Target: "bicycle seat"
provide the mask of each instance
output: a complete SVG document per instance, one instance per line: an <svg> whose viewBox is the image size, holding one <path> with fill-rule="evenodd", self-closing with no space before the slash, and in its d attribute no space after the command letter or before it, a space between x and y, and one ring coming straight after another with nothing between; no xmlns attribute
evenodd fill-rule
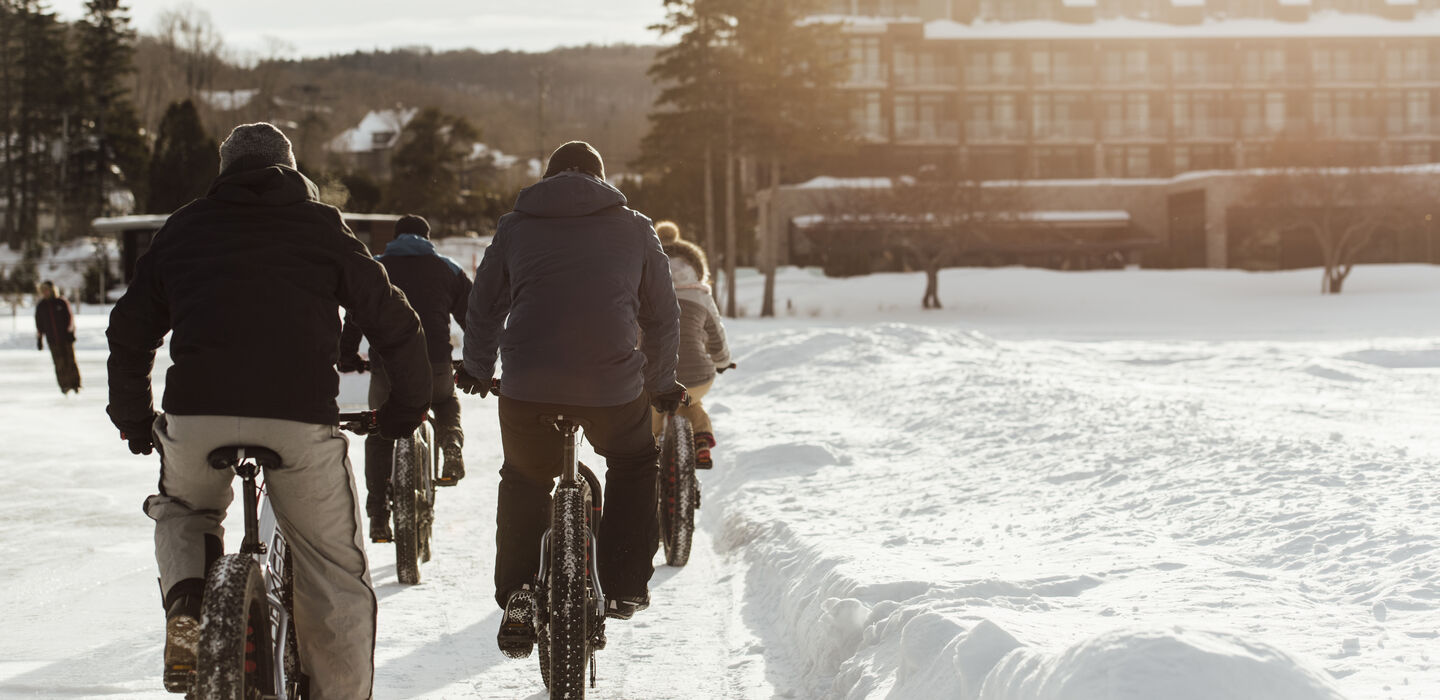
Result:
<svg viewBox="0 0 1440 700"><path fill-rule="evenodd" d="M283 463L279 455L274 451L268 448L250 445L233 445L221 447L211 451L207 457L208 464L214 469L219 470L234 469L244 461L251 460L263 469L270 470L283 468Z"/></svg>
<svg viewBox="0 0 1440 700"><path fill-rule="evenodd" d="M586 420L570 415L548 414L540 414L537 419L540 424L548 426L555 426L562 421L571 425L576 426L587 431L590 431L590 421Z"/></svg>

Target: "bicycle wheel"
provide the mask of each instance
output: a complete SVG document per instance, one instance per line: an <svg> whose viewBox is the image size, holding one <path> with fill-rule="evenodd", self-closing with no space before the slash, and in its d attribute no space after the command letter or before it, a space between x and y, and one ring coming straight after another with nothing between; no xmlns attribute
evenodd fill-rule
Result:
<svg viewBox="0 0 1440 700"><path fill-rule="evenodd" d="M572 486L557 488L552 503L551 541L548 549L547 618L541 626L539 638L542 676L552 698L580 699L584 697L587 665L591 654L588 630L594 602L590 587L589 534L590 499L584 482Z"/></svg>
<svg viewBox="0 0 1440 700"><path fill-rule="evenodd" d="M197 671L197 697L201 700L253 700L275 694L270 612L260 567L249 554L225 555L213 565L207 578L202 614Z"/></svg>
<svg viewBox="0 0 1440 700"><path fill-rule="evenodd" d="M429 562L432 557L431 545L436 499L436 482L439 472L439 452L435 446L432 432L428 424L423 426L424 440L417 442L417 449L421 450L416 462L425 466L420 470L419 499L419 554L421 562Z"/></svg>
<svg viewBox="0 0 1440 700"><path fill-rule="evenodd" d="M284 677L287 688L287 697L291 700L304 700L308 695L308 680L301 669L295 623L294 608L294 579L293 560L288 547L284 547L279 574L279 586L278 595L289 621L283 649L283 659ZM275 576L276 572L272 569L271 576Z"/></svg>
<svg viewBox="0 0 1440 700"><path fill-rule="evenodd" d="M662 451L660 465L660 531L667 564L674 567L685 566L690 555L694 529L695 496L698 490L695 468L695 455L693 430L688 420L678 415L671 415L668 421L666 431L662 438Z"/></svg>
<svg viewBox="0 0 1440 700"><path fill-rule="evenodd" d="M420 580L421 512L422 506L419 488L423 464L420 460L416 442L412 436L396 440L393 453L393 465L391 491L393 503L394 541L396 548L396 568L398 581L408 584L418 584Z"/></svg>

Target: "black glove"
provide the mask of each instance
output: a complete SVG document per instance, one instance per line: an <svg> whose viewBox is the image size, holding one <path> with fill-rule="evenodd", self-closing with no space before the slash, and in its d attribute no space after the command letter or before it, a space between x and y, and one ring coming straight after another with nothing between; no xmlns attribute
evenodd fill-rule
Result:
<svg viewBox="0 0 1440 700"><path fill-rule="evenodd" d="M399 407L387 400L377 411L377 423L381 437L392 440L411 436L421 423L425 413L424 409L418 410Z"/></svg>
<svg viewBox="0 0 1440 700"><path fill-rule="evenodd" d="M43 336L37 334L37 351L43 351L44 347L43 346Z"/></svg>
<svg viewBox="0 0 1440 700"><path fill-rule="evenodd" d="M337 363L337 369L342 373L348 373L352 372L359 373L364 373L366 370L366 362L357 352L348 357L342 357Z"/></svg>
<svg viewBox="0 0 1440 700"><path fill-rule="evenodd" d="M456 387L467 394L477 394L483 398L489 394L492 384L492 378L487 376L483 379L470 374L462 367L456 367L454 380Z"/></svg>
<svg viewBox="0 0 1440 700"><path fill-rule="evenodd" d="M685 386L676 381L671 389L660 393L652 393L650 397L650 404L656 411L663 414L674 412L688 397Z"/></svg>
<svg viewBox="0 0 1440 700"><path fill-rule="evenodd" d="M717 374L722 374L728 370L737 368L736 364L732 362L725 366L716 368Z"/></svg>
<svg viewBox="0 0 1440 700"><path fill-rule="evenodd" d="M152 431L154 420L159 414L153 414L149 422L139 421L122 425L118 424L121 439L127 441L130 451L136 455L147 455L152 453L154 446Z"/></svg>

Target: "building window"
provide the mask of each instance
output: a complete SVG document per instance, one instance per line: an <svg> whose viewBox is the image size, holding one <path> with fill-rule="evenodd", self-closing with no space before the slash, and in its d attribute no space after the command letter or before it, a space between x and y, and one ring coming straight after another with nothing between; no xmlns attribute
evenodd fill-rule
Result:
<svg viewBox="0 0 1440 700"><path fill-rule="evenodd" d="M932 50L918 50L912 47L899 46L894 50L894 77L897 85L912 85L951 86L957 84L957 73L954 66L945 62L946 54Z"/></svg>
<svg viewBox="0 0 1440 700"><path fill-rule="evenodd" d="M1178 92L1173 94L1172 113L1174 132L1177 138L1230 138L1233 132L1232 122L1225 109L1225 94L1220 92Z"/></svg>
<svg viewBox="0 0 1440 700"><path fill-rule="evenodd" d="M1387 98L1386 130L1389 136L1431 136L1431 116L1432 94L1427 90L1389 91Z"/></svg>
<svg viewBox="0 0 1440 700"><path fill-rule="evenodd" d="M1304 79L1303 66L1291 60L1284 48L1272 48L1266 49L1250 48L1244 50L1241 66L1241 80L1251 83L1277 83L1298 82Z"/></svg>
<svg viewBox="0 0 1440 700"><path fill-rule="evenodd" d="M1321 137L1360 138L1372 138L1378 135L1377 125L1368 110L1369 101L1367 92L1342 90L1316 92L1313 96L1313 112L1315 125Z"/></svg>
<svg viewBox="0 0 1440 700"><path fill-rule="evenodd" d="M1173 75L1175 82L1183 84L1229 84L1233 78L1227 53L1221 50L1206 48L1186 48L1173 51Z"/></svg>
<svg viewBox="0 0 1440 700"><path fill-rule="evenodd" d="M888 140L888 135L882 107L882 94L878 92L867 92L860 95L852 108L852 123L859 134L864 138L870 140Z"/></svg>
<svg viewBox="0 0 1440 700"><path fill-rule="evenodd" d="M1126 18L1158 21L1166 17L1166 11L1172 0L1100 0L1099 16L1103 18Z"/></svg>
<svg viewBox="0 0 1440 700"><path fill-rule="evenodd" d="M1025 124L1019 119L1018 96L1014 94L1001 94L985 95L969 95L967 102L967 139L972 141L1023 140Z"/></svg>
<svg viewBox="0 0 1440 700"><path fill-rule="evenodd" d="M1101 77L1104 82L1120 84L1143 84L1161 82L1159 73L1153 69L1155 63L1148 50L1141 48L1107 49L1101 54Z"/></svg>
<svg viewBox="0 0 1440 700"><path fill-rule="evenodd" d="M966 83L977 85L997 84L1004 85L1020 84L1024 79L1024 75L1018 63L1016 52L1008 49L996 49L992 50L977 50L969 53L966 68Z"/></svg>
<svg viewBox="0 0 1440 700"><path fill-rule="evenodd" d="M928 95L902 94L895 97L895 133L897 141L955 141L958 137L958 129L952 113L950 96L941 95Z"/></svg>
<svg viewBox="0 0 1440 700"><path fill-rule="evenodd" d="M1191 171L1216 170L1230 169L1234 167L1233 153L1231 147L1224 145L1184 145L1176 147L1174 153L1174 172L1179 173Z"/></svg>
<svg viewBox="0 0 1440 700"><path fill-rule="evenodd" d="M887 67L883 62L881 56L881 46L879 38L855 38L850 40L850 52L849 61L851 69L850 83L863 84L883 83L887 81Z"/></svg>
<svg viewBox="0 0 1440 700"><path fill-rule="evenodd" d="M1150 177L1155 174L1152 165L1153 148L1149 146L1113 146L1105 148L1105 175L1109 177L1134 178Z"/></svg>
<svg viewBox="0 0 1440 700"><path fill-rule="evenodd" d="M1054 6L1059 0L980 0L979 17L984 20L1004 22L1045 19L1053 18Z"/></svg>
<svg viewBox="0 0 1440 700"><path fill-rule="evenodd" d="M1094 177L1093 147L1039 147L1034 150L1035 169L1034 177L1044 179L1081 179Z"/></svg>
<svg viewBox="0 0 1440 700"><path fill-rule="evenodd" d="M1270 6L1274 0L1207 0L1206 8L1217 8L1222 16L1229 18L1267 18L1271 16Z"/></svg>
<svg viewBox="0 0 1440 700"><path fill-rule="evenodd" d="M1051 86L1080 86L1092 84L1095 78L1090 52L1070 49L1038 49L1031 52L1031 61L1032 79L1036 85Z"/></svg>
<svg viewBox="0 0 1440 700"><path fill-rule="evenodd" d="M1108 93L1100 96L1100 113L1103 123L1102 132L1106 139L1126 138L1152 138L1161 135L1158 120L1152 119L1152 111L1153 98L1150 93L1140 92Z"/></svg>
<svg viewBox="0 0 1440 700"><path fill-rule="evenodd" d="M1093 140L1094 132L1087 98L1083 93L1038 93L1031 97L1032 119L1035 139L1043 140Z"/></svg>
<svg viewBox="0 0 1440 700"><path fill-rule="evenodd" d="M1312 58L1315 81L1320 82L1340 82L1344 83L1365 82L1374 82L1377 77L1376 52L1369 48L1349 47L1319 47L1315 49Z"/></svg>
<svg viewBox="0 0 1440 700"><path fill-rule="evenodd" d="M1426 47L1420 46L1409 46L1399 47L1393 46L1386 49L1386 79L1392 82L1415 82L1428 80L1431 73L1429 69L1429 53Z"/></svg>

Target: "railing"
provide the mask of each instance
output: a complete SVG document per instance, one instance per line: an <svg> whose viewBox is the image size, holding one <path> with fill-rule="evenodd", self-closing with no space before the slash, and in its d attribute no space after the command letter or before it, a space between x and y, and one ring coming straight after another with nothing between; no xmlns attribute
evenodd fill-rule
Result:
<svg viewBox="0 0 1440 700"><path fill-rule="evenodd" d="M1231 66L1208 65L1206 66L1176 66L1173 73L1175 83L1179 85L1207 85L1228 84L1235 80Z"/></svg>
<svg viewBox="0 0 1440 700"><path fill-rule="evenodd" d="M911 122L902 124L897 122L895 134L896 141L947 142L957 142L959 135L959 123L954 121L944 121L942 122Z"/></svg>
<svg viewBox="0 0 1440 700"><path fill-rule="evenodd" d="M965 79L967 84L977 86L991 85L996 86L1006 86L1023 84L1025 80L1025 72L1017 67L1003 71L998 71L984 67L968 66L965 71Z"/></svg>
<svg viewBox="0 0 1440 700"><path fill-rule="evenodd" d="M1299 83L1303 83L1307 78L1305 67L1300 64L1289 64L1282 66L1242 64L1240 78L1243 83L1252 84L1264 84L1285 85Z"/></svg>
<svg viewBox="0 0 1440 700"><path fill-rule="evenodd" d="M1094 120L1058 120L1036 121L1034 125L1034 135L1037 140L1050 141L1073 141L1078 140L1093 141L1095 137Z"/></svg>
<svg viewBox="0 0 1440 700"><path fill-rule="evenodd" d="M1375 82L1379 76L1378 66L1372 64L1352 65L1354 64L1336 67L1317 67L1314 76L1316 84L1370 84Z"/></svg>
<svg viewBox="0 0 1440 700"><path fill-rule="evenodd" d="M884 84L888 78L888 66L881 64L851 64L848 82L852 84Z"/></svg>
<svg viewBox="0 0 1440 700"><path fill-rule="evenodd" d="M1096 81L1096 72L1093 66L1056 66L1047 71L1037 71L1033 73L1036 86L1057 87L1068 87L1093 85Z"/></svg>
<svg viewBox="0 0 1440 700"><path fill-rule="evenodd" d="M967 141L1018 141L1024 139L1026 125L1022 122L971 121L966 123L965 128Z"/></svg>
<svg viewBox="0 0 1440 700"><path fill-rule="evenodd" d="M1241 122L1241 135L1246 138L1265 138L1278 136L1283 133L1302 134L1308 129L1308 121L1304 118L1287 118L1277 124L1261 118L1244 118Z"/></svg>
<svg viewBox="0 0 1440 700"><path fill-rule="evenodd" d="M1201 119L1174 123L1173 127L1175 138L1180 139L1225 139L1232 138L1235 130L1233 119Z"/></svg>
<svg viewBox="0 0 1440 700"><path fill-rule="evenodd" d="M1163 138L1165 134L1165 125L1160 119L1150 119L1148 120L1107 120L1103 122L1102 131L1105 139L1144 139Z"/></svg>
<svg viewBox="0 0 1440 700"><path fill-rule="evenodd" d="M904 87L921 86L939 86L954 87L958 86L959 70L953 66L923 66L904 69L897 67L895 74L895 85Z"/></svg>
<svg viewBox="0 0 1440 700"><path fill-rule="evenodd" d="M1436 134L1436 126L1427 120L1417 121L1412 121L1399 117L1387 117L1386 122L1387 135L1392 136L1410 137L1417 136L1432 136Z"/></svg>
<svg viewBox="0 0 1440 700"><path fill-rule="evenodd" d="M1323 138L1372 138L1378 136L1378 120L1373 117L1345 117L1336 119L1317 121L1315 126L1319 136Z"/></svg>
<svg viewBox="0 0 1440 700"><path fill-rule="evenodd" d="M1102 65L1100 71L1100 81L1107 84L1160 84L1165 82L1163 70L1156 66L1147 64L1142 66L1118 65Z"/></svg>

